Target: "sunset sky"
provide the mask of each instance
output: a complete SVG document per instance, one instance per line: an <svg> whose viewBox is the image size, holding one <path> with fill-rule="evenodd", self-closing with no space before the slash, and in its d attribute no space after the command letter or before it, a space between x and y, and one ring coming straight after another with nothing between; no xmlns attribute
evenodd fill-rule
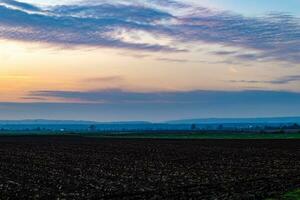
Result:
<svg viewBox="0 0 300 200"><path fill-rule="evenodd" d="M102 0L75 1L71 0L24 0L20 1L0 0L0 119L64 119L108 121L141 120L160 121L172 119L218 117L232 117L295 116L300 114L300 0L180 0L116 0L112 1Z"/></svg>

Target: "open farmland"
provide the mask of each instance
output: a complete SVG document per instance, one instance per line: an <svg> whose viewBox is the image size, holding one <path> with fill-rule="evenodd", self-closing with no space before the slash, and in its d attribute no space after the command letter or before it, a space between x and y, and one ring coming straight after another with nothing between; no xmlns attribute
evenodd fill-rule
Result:
<svg viewBox="0 0 300 200"><path fill-rule="evenodd" d="M21 136L17 137L0 137L0 199L152 199L260 199L279 196L284 193L300 188L300 140L165 140L137 139L107 139L64 136Z"/></svg>
<svg viewBox="0 0 300 200"><path fill-rule="evenodd" d="M99 138L108 138L139 139L243 139L241 140L250 139L300 139L300 133L255 133L247 132L243 133L239 132L233 133L231 131L225 132L211 132L205 131L201 132L185 131L172 131L168 132L160 132L152 133L154 132L143 133L139 132L135 133L113 133L109 134L105 133L84 133L78 134L83 136Z"/></svg>

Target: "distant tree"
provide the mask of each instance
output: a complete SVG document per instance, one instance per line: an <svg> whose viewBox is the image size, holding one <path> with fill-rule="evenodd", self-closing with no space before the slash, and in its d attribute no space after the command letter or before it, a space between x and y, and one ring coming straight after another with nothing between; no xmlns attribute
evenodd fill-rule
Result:
<svg viewBox="0 0 300 200"><path fill-rule="evenodd" d="M96 131L96 126L94 125L90 125L89 128L90 131Z"/></svg>
<svg viewBox="0 0 300 200"><path fill-rule="evenodd" d="M294 129L300 129L300 125L296 123L291 127Z"/></svg>
<svg viewBox="0 0 300 200"><path fill-rule="evenodd" d="M221 123L218 127L218 130L223 130L224 128L224 127Z"/></svg>
<svg viewBox="0 0 300 200"><path fill-rule="evenodd" d="M196 130L197 129L197 125L196 124L192 124L191 126L191 130Z"/></svg>

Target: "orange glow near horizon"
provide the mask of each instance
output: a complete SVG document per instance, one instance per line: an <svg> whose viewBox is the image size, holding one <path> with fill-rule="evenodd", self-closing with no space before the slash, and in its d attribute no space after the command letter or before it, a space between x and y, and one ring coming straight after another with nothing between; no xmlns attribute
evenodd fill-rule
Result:
<svg viewBox="0 0 300 200"><path fill-rule="evenodd" d="M250 66L239 66L239 64L227 64L216 62L223 57L208 55L204 52L177 53L173 54L163 53L139 53L132 51L116 49L100 48L62 48L41 44L2 40L0 43L0 53L1 57L0 64L0 92L2 93L0 101L8 101L27 102L31 99L24 99L29 92L42 90L71 91L79 91L98 90L116 88L127 90L144 92L151 91L175 91L198 90L235 90L252 89L244 87L243 83L237 84L228 83L225 80L262 78L263 79L267 78L271 79L284 72L297 71L297 69L282 69L271 74L269 72L277 66L272 63L265 63L261 64L257 63L253 67L251 63L246 63ZM262 86L272 89L280 89L281 86L271 85L266 83ZM218 47L203 44L203 48L211 48L211 51ZM297 91L297 85L290 84L289 89Z"/></svg>

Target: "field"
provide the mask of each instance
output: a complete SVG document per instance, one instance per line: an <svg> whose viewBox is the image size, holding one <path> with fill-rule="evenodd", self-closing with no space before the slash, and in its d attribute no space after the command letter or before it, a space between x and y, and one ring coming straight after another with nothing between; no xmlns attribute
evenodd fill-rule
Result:
<svg viewBox="0 0 300 200"><path fill-rule="evenodd" d="M118 133L104 134L94 133L95 134L88 133L84 133L80 135L85 136L103 138L120 138L147 139L300 139L300 133L225 133L220 132L220 133L193 132L187 133L186 131L184 132L180 132L176 133L172 132L152 133L154 132L144 133Z"/></svg>
<svg viewBox="0 0 300 200"><path fill-rule="evenodd" d="M14 137L2 136L0 140L0 199L207 199L233 200L248 199L274 199L289 191L297 191L300 187L300 140L254 140L192 140L148 139L96 138L69 136L18 136Z"/></svg>
<svg viewBox="0 0 300 200"><path fill-rule="evenodd" d="M294 191L288 192L285 194L284 194L281 196L275 199L274 197L274 199L272 198L266 200L270 200L279 200L277 199L282 200L299 200L300 198L300 191L299 189Z"/></svg>
<svg viewBox="0 0 300 200"><path fill-rule="evenodd" d="M117 132L109 131L111 132L97 131L74 131L76 132L68 131L61 132L53 131L48 131L42 130L40 131L4 131L0 132L0 136L17 136L15 137L22 136L76 136L96 138L109 139L113 138L126 139L188 139L243 139L241 140L248 139L300 139L300 133L283 133L279 132L267 133L258 133L231 131L144 131L122 132Z"/></svg>

